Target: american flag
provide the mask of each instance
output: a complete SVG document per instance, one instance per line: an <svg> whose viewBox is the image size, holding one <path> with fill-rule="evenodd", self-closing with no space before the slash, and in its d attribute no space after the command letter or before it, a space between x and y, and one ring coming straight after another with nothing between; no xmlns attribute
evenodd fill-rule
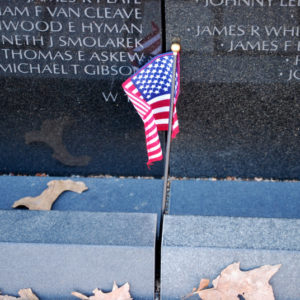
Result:
<svg viewBox="0 0 300 300"><path fill-rule="evenodd" d="M155 161L160 161L163 157L160 140L159 141L158 131L167 131L168 127L170 106L170 102L172 83L172 69L174 58L175 57L172 52L156 56L136 73L124 82L122 86L144 123L144 126L146 138L146 144L148 156L148 167ZM179 131L178 121L176 107L177 100L179 95L180 83L179 55L178 53L177 61L174 105L172 131L172 139L176 136Z"/></svg>

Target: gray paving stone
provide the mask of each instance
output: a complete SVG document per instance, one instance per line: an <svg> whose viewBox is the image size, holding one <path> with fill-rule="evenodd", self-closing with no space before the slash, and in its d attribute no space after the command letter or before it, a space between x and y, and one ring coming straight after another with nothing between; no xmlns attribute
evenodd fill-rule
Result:
<svg viewBox="0 0 300 300"><path fill-rule="evenodd" d="M300 182L276 182L232 181L220 181L198 180L172 180L171 188L170 207L169 212L173 215L191 215L214 216L254 217L270 218L300 218Z"/></svg>
<svg viewBox="0 0 300 300"><path fill-rule="evenodd" d="M18 289L31 287L41 299L49 300L58 299L75 299L70 293L75 290L90 295L96 287L110 291L114 280L120 285L129 282L131 286L132 295L134 299L153 299L154 293L154 267L156 227L156 215L152 214L72 212L60 211L40 212L21 210L19 211L0 211L0 287L3 294L17 294Z"/></svg>
<svg viewBox="0 0 300 300"><path fill-rule="evenodd" d="M165 216L164 221L162 256L162 274L161 291L162 299L178 299L192 291L193 287L197 287L202 278L215 279L224 268L233 262L241 262L241 270L247 270L267 264L282 264L281 270L271 279L276 299L283 300L298 300L300 295L300 220L251 218L214 217L202 216Z"/></svg>

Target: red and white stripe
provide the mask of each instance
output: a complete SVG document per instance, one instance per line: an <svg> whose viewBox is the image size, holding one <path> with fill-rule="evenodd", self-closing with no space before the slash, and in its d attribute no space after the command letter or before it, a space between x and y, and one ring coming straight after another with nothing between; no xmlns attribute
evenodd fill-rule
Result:
<svg viewBox="0 0 300 300"><path fill-rule="evenodd" d="M170 94L166 94L161 96L154 98L147 102L151 107L153 112L158 131L167 131L168 129L169 118L170 104ZM172 135L173 139L176 136L179 131L178 119L177 115L176 102L175 100L174 107L173 116Z"/></svg>
<svg viewBox="0 0 300 300"><path fill-rule="evenodd" d="M142 46L137 47L132 50L135 52L144 52L147 54L156 55L160 53L161 53L161 36L159 27L154 23L156 22L152 22L152 32L143 39L140 43Z"/></svg>
<svg viewBox="0 0 300 300"><path fill-rule="evenodd" d="M152 32L141 40L140 43L142 45L135 48L129 48L128 51L132 56L134 52L142 52L146 54L147 55L157 55L162 52L161 51L161 35L159 27L155 22L152 22ZM138 64L135 60L132 64L138 68Z"/></svg>
<svg viewBox="0 0 300 300"><path fill-rule="evenodd" d="M148 163L147 161L148 168L153 162L157 161L162 160L163 156L160 142L158 134L158 129L154 115L152 110L150 106L144 99L140 92L136 88L130 78L122 84L123 88L132 103L140 116L144 123L145 134L146 138L146 145L148 156Z"/></svg>

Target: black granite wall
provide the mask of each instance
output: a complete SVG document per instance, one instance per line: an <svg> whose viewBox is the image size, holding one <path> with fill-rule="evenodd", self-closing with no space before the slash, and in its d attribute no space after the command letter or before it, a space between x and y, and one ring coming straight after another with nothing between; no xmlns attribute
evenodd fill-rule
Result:
<svg viewBox="0 0 300 300"><path fill-rule="evenodd" d="M11 173L33 174L44 172L53 175L90 174L137 175L150 175L158 176L162 174L162 163L158 163L149 171L146 166L147 158L143 124L121 88L121 83L154 55L161 52L161 4L159 0L99 1L94 0L58 1L43 1L3 0L0 4L0 85L1 113L0 124L0 173Z"/></svg>
<svg viewBox="0 0 300 300"><path fill-rule="evenodd" d="M149 171L146 166L147 159L143 123L121 90L121 83L137 69L163 48L169 49L172 37L180 37L182 41L181 70L182 89L177 108L181 131L172 145L171 175L194 177L225 177L229 176L292 179L300 178L300 138L300 106L298 98L300 71L298 67L300 46L299 9L293 1L279 0L166 0L162 3L158 0L98 0L43 1L3 0L0 4L0 88L1 109L0 128L0 173L19 173L24 174L47 173L53 175L94 174L163 176L163 162L156 163ZM160 14L163 5L164 15Z"/></svg>
<svg viewBox="0 0 300 300"><path fill-rule="evenodd" d="M247 178L257 177L287 179L300 178L300 114L299 91L300 70L298 65L300 56L299 25L299 9L293 1L252 1L200 0L196 1L166 0L166 14L167 42L174 36L179 36L182 40L182 61L181 66L182 92L178 107L178 111L181 128L181 133L172 148L171 165L171 175L195 177L220 177L235 176Z"/></svg>

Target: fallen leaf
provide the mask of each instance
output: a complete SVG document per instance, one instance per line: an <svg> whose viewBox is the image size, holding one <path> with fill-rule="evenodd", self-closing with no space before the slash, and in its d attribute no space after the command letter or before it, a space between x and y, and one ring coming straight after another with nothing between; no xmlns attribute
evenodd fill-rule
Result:
<svg viewBox="0 0 300 300"><path fill-rule="evenodd" d="M200 291L206 288L206 286L207 288L210 282L209 279L201 279L200 283L197 289L195 288L193 288L193 291L189 294L184 297L184 299L186 299L196 294Z"/></svg>
<svg viewBox="0 0 300 300"><path fill-rule="evenodd" d="M89 188L83 182L68 180L55 180L48 182L48 188L43 191L39 196L35 197L25 197L20 199L14 203L12 207L15 208L19 206L24 206L31 210L51 210L53 204L56 200L63 192L68 191L72 191L77 193L81 193Z"/></svg>
<svg viewBox="0 0 300 300"><path fill-rule="evenodd" d="M89 297L77 292L73 292L72 295L80 299L85 300L89 299L90 300L130 300L132 299L130 294L129 291L130 288L129 283L124 284L123 286L119 288L116 283L117 282L114 282L112 292L108 293L103 293L101 290L97 289L93 290L94 296Z"/></svg>
<svg viewBox="0 0 300 300"><path fill-rule="evenodd" d="M272 266L268 265L252 270L244 272L240 270L240 263L234 263L224 269L221 273L213 282L213 288L205 289L208 285L207 280L199 285L198 289L186 296L189 297L197 293L202 300L237 300L241 299L250 300L275 300L272 287L269 283L269 281L274 274L278 271L281 265Z"/></svg>
<svg viewBox="0 0 300 300"><path fill-rule="evenodd" d="M17 299L22 300L39 300L39 298L33 293L31 289L23 289L18 292L18 293L20 297L16 297L5 295L0 295L0 300L13 300Z"/></svg>
<svg viewBox="0 0 300 300"><path fill-rule="evenodd" d="M199 285L198 290L202 290L206 288L207 286L208 288L209 283L209 279L202 279Z"/></svg>

